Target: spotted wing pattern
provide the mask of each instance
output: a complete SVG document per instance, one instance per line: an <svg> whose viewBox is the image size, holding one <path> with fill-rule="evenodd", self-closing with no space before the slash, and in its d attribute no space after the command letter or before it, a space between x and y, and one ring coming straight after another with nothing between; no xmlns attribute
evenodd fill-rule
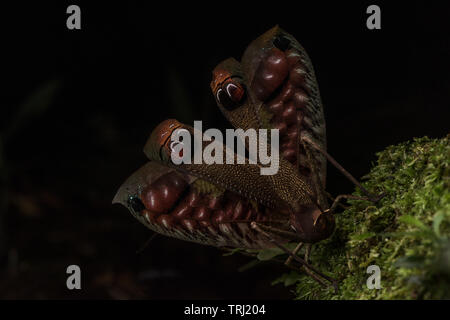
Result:
<svg viewBox="0 0 450 320"><path fill-rule="evenodd" d="M326 133L323 109L320 94L312 64L306 52L293 36L276 26L252 42L246 50L240 63L232 58L225 60L214 69L211 87L220 109L235 128L275 128L280 130L280 152L283 158L296 167L297 172L311 183L311 166L303 146L300 142L300 137L306 136L326 151ZM323 188L325 188L326 172L326 159L322 154L316 151L312 151L312 162L317 171Z"/></svg>
<svg viewBox="0 0 450 320"><path fill-rule="evenodd" d="M249 221L257 221L261 223L277 223L276 221L285 221L282 216L259 204L243 197L238 194L221 188L204 180L182 173L156 162L151 161L130 176L121 187L114 198L113 203L120 203L128 208L133 215L142 223L150 229L158 233L183 240L219 247L260 248L265 248L273 246L265 238L250 228ZM283 223L278 222L281 228Z"/></svg>
<svg viewBox="0 0 450 320"><path fill-rule="evenodd" d="M277 175L266 177L259 175L259 165L203 165L185 164L177 166L170 162L170 151L169 136L174 129L188 127L172 119L164 122L155 129L144 150L151 161L137 171L121 186L112 203L120 203L127 207L138 220L155 232L180 239L215 246L254 248L265 248L273 246L265 237L250 228L250 222L254 221L286 231L290 230L289 211L299 213L305 206L311 208L314 196L310 186L310 167L306 162L305 151L300 143L300 137L304 134L325 149L325 125L319 93L312 66L304 50L293 37L276 26L251 43L244 54L241 63L233 59L227 59L215 68L211 85L220 109L236 128L276 128L280 130L281 149L280 170ZM314 153L314 160L319 170L321 181L325 184L325 161L321 155ZM313 221L306 210L301 219L307 224ZM282 243L288 239L277 239Z"/></svg>

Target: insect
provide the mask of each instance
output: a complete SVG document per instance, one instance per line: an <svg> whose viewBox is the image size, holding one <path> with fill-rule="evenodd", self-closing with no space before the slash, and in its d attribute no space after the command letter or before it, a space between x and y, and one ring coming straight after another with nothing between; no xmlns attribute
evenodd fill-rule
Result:
<svg viewBox="0 0 450 320"><path fill-rule="evenodd" d="M193 135L193 128L172 119L165 120L154 129L144 148L144 152L151 161L146 164L125 181L116 194L113 203L122 203L141 222L153 231L164 235L211 246L229 248L262 249L278 246L290 256L285 262L289 267L299 263L310 276L325 286L329 282L337 289L337 282L314 267L309 261L311 245L330 236L335 228L334 212L340 200L355 197L350 195L339 195L330 207L325 190L327 159L374 201L379 200L372 196L326 152L326 134L324 115L319 90L312 65L306 52L293 36L276 26L252 42L246 50L240 62L232 58L223 61L213 71L211 89L220 110L235 128L278 129L280 140L280 159L278 172L271 176L260 175L261 164L174 164L170 156L174 150L170 138L175 129L183 129ZM289 242L299 243L293 251L288 250L285 245ZM302 259L298 253L305 244L305 255ZM210 143L203 141L205 147Z"/></svg>

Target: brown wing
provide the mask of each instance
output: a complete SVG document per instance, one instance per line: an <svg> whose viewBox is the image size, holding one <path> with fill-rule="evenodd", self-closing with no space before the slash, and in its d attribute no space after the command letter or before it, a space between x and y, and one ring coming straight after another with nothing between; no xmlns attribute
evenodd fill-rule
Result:
<svg viewBox="0 0 450 320"><path fill-rule="evenodd" d="M241 63L233 59L227 59L215 68L211 85L220 109L235 127L246 129L254 127L263 128L276 128L280 130L280 152L285 160L293 164L297 171L311 183L311 169L306 159L305 151L300 143L300 137L306 135L326 151L326 144L325 120L319 91L313 68L309 58L302 46L292 36L276 26L252 42L244 53ZM320 180L325 188L326 172L326 160L323 155L317 152L313 152L313 160L320 176ZM236 90L226 90L233 87L243 88L245 94L235 95ZM224 92L229 93L227 97Z"/></svg>
<svg viewBox="0 0 450 320"><path fill-rule="evenodd" d="M273 220L282 219L285 223L276 222L281 227L286 227L287 222L284 216L276 213L268 212L268 209L233 192L223 189L204 180L174 170L156 162L149 162L129 177L121 187L114 198L113 203L120 203L129 209L132 214L142 223L150 229L158 233L183 240L214 246L219 246L246 248L265 248L273 246L264 237L250 228L249 222L256 221L263 223L269 223Z"/></svg>
<svg viewBox="0 0 450 320"><path fill-rule="evenodd" d="M192 137L190 141L193 143L194 129L173 119L169 119L163 122L154 129L145 147L144 151L150 160L159 161L177 170L200 178L228 190L232 191L273 209L278 209L285 212L296 207L301 204L307 204L312 202L313 193L309 185L304 182L296 173L291 165L280 161L278 173L274 175L261 175L262 165L258 163L252 164L245 158L245 164L237 164L237 155L234 150L228 149L233 153L234 164L226 164L226 148L224 144L217 143L222 155L222 164L194 164L193 158L190 164L183 163L178 165L172 164L171 155L173 150L171 146L171 137L173 130L184 129L189 132ZM203 141L203 150L212 142Z"/></svg>

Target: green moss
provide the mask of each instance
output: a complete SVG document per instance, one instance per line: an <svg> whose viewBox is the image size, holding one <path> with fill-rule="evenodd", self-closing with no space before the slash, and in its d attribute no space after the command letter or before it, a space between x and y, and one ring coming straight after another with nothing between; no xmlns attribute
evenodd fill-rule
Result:
<svg viewBox="0 0 450 320"><path fill-rule="evenodd" d="M377 205L364 201L349 201L349 206L344 212L336 214L337 228L332 237L314 246L311 258L313 264L321 270L339 280L339 290L336 294L332 288L324 288L303 273L289 272L274 281L274 284L283 283L293 290L296 299L450 299L450 183L449 179L450 135L442 139L421 138L395 146L391 146L378 154L378 161L369 174L363 178L365 187L375 195L385 191L386 195ZM381 271L381 289L368 289L366 283L370 274L366 273L369 265L378 265ZM357 189L354 195L363 195Z"/></svg>

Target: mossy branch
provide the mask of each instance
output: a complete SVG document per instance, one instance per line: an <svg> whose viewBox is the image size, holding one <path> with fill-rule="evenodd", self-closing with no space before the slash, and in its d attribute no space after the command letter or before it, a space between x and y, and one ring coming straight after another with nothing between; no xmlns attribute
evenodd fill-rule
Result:
<svg viewBox="0 0 450 320"><path fill-rule="evenodd" d="M385 191L386 196L376 205L360 200L349 200L350 206L337 216L337 228L332 237L314 246L311 257L313 264L321 270L339 280L341 290L336 294L332 288L325 289L305 274L290 271L276 279L273 284L281 283L294 289L296 299L450 299L450 168L450 135L442 139L420 138L388 148L378 154L378 161L369 174L365 176L363 186L375 195ZM369 289L366 283L370 275L366 272L369 265L377 265L381 272L381 289ZM353 195L361 195L360 191L356 190ZM271 252L272 257L278 256Z"/></svg>

